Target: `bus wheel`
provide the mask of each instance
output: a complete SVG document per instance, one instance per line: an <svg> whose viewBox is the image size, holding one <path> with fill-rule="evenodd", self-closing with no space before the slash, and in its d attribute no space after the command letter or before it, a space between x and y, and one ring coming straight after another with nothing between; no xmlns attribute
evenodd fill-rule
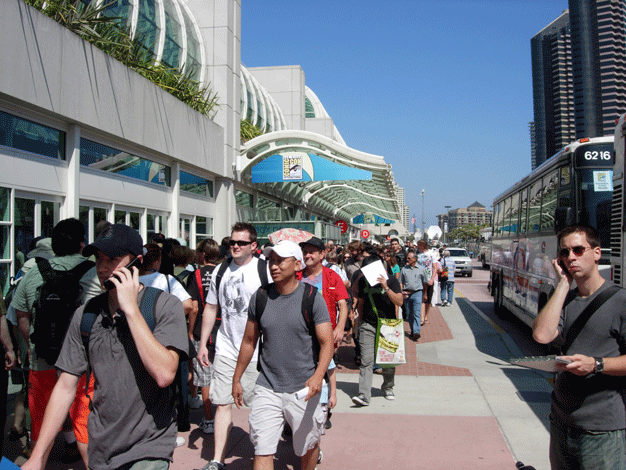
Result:
<svg viewBox="0 0 626 470"><path fill-rule="evenodd" d="M503 314L504 309L502 301L502 282L499 276L494 280L493 294L494 300L494 310L497 316Z"/></svg>

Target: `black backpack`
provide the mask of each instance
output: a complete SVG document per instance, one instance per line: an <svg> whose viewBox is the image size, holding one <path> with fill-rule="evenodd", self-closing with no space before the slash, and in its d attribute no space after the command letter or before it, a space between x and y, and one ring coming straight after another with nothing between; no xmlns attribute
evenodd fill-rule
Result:
<svg viewBox="0 0 626 470"><path fill-rule="evenodd" d="M48 364L53 365L58 357L71 319L75 311L80 305L80 300L83 289L79 281L95 264L90 261L84 261L70 270L56 270L52 268L48 260L37 257L36 262L44 282L37 290L37 296L33 305L34 317L34 331L30 339L36 347L37 356L45 360Z"/></svg>

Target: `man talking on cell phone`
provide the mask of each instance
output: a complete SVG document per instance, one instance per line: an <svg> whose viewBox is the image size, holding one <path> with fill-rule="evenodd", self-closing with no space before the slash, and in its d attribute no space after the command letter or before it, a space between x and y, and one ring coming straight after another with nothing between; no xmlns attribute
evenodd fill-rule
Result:
<svg viewBox="0 0 626 470"><path fill-rule="evenodd" d="M175 377L179 362L188 358L188 341L182 304L177 298L167 293L140 284L137 267L126 268L130 262L143 256L143 241L138 232L123 224L114 224L104 230L94 242L82 251L85 256L95 255L97 276L102 286L109 280L111 289L95 297L75 312L66 335L56 366L60 373L44 415L40 436L30 458L21 468L28 469L41 469L45 467L48 452L74 398L79 377L87 372L93 374L95 385L88 425L89 439L89 467L99 469L166 470L172 460L176 436L176 422L174 414L174 398L169 388Z"/></svg>
<svg viewBox="0 0 626 470"><path fill-rule="evenodd" d="M550 418L550 461L553 470L581 469L586 470L626 469L625 445L626 414L622 397L626 384L626 291L606 281L599 272L598 265L601 255L599 235L596 229L581 224L564 228L557 236L557 258L552 262L557 282L553 295L534 321L533 338L543 345L552 342L561 347L564 354L561 358L569 363L559 363L553 394ZM571 288L575 280L576 288Z"/></svg>

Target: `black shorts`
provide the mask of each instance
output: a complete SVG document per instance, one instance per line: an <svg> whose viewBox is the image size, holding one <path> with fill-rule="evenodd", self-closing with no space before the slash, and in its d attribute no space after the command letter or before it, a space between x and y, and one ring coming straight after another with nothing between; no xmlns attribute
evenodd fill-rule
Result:
<svg viewBox="0 0 626 470"><path fill-rule="evenodd" d="M433 291L434 286L430 285L424 284L422 303L427 304L431 302Z"/></svg>

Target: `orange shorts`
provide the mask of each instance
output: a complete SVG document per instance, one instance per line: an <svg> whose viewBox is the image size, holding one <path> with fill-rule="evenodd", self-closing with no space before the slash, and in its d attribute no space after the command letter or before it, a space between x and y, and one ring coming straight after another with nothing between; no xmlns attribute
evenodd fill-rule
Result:
<svg viewBox="0 0 626 470"><path fill-rule="evenodd" d="M57 373L55 369L43 371L35 371L31 370L29 373L29 405L31 417L31 439L36 440L38 439L41 428L46 407L48 403L57 379ZM85 394L85 374L80 379L77 387L75 399L70 409L70 416L72 420L74 432L77 440L82 443L88 443L87 424L89 412L89 401ZM90 396L93 396L94 380L92 374L90 382L89 391Z"/></svg>

